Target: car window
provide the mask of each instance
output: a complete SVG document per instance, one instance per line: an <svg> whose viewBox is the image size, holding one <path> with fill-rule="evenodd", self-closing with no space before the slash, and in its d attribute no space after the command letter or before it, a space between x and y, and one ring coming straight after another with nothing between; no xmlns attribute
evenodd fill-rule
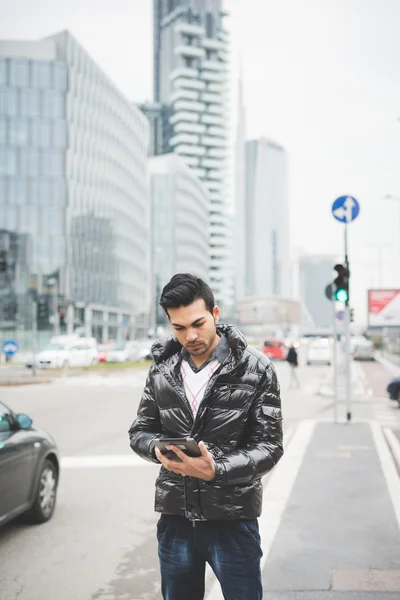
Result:
<svg viewBox="0 0 400 600"><path fill-rule="evenodd" d="M7 432L12 430L12 421L11 412L7 407L0 403L0 433L2 433Z"/></svg>
<svg viewBox="0 0 400 600"><path fill-rule="evenodd" d="M273 347L273 342L269 341L265 341L264 343L264 347Z"/></svg>

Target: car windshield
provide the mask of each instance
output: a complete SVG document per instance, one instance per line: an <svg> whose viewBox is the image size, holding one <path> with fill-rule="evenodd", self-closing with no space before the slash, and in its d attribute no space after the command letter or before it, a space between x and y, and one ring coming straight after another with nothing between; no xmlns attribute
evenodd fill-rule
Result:
<svg viewBox="0 0 400 600"><path fill-rule="evenodd" d="M44 348L44 351L53 351L64 350L65 348L65 346L60 344L50 344Z"/></svg>

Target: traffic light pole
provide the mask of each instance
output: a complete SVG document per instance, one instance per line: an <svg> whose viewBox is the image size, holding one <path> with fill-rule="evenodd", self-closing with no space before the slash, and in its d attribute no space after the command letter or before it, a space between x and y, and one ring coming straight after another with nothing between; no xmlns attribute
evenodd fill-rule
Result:
<svg viewBox="0 0 400 600"><path fill-rule="evenodd" d="M345 259L345 264L348 276L348 298L345 304L345 358L346 380L346 417L348 424L351 420L351 367L350 344L350 307L349 303L350 293L350 270L348 256L348 251L347 222L345 222L344 231Z"/></svg>
<svg viewBox="0 0 400 600"><path fill-rule="evenodd" d="M333 318L333 362L333 382L334 404L334 422L337 423L338 421L338 405L337 382L337 332L336 309L336 299L332 293Z"/></svg>

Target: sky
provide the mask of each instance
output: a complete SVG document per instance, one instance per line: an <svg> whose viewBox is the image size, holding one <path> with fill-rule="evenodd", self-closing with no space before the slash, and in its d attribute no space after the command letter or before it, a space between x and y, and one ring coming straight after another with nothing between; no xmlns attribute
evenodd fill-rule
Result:
<svg viewBox="0 0 400 600"><path fill-rule="evenodd" d="M366 290L370 287L400 287L400 38L398 31L400 20L400 1L394 0L225 0L225 6L229 13L225 23L231 34L231 128L235 127L237 81L240 63L243 78L248 138L270 137L283 145L288 153L290 199L291 253L294 258L301 252L317 254L333 254L342 260L344 227L332 218L331 204L339 196L352 195L360 202L360 215L348 228L352 284L352 301L357 322L366 318ZM12 0L0 0L0 39L36 39L68 28L125 95L135 102L152 100L152 0ZM399 197L399 201L382 199L387 194ZM321 282L321 295L327 282Z"/></svg>

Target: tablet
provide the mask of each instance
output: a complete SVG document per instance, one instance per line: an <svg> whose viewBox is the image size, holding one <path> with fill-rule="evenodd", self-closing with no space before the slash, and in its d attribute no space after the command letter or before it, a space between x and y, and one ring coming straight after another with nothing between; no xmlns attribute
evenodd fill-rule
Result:
<svg viewBox="0 0 400 600"><path fill-rule="evenodd" d="M197 443L193 438L188 437L186 438L169 438L157 439L155 442L156 447L161 451L163 455L167 458L171 460L175 460L181 462L181 460L170 448L171 444L175 445L189 456L192 457L197 457L201 456L201 452Z"/></svg>

